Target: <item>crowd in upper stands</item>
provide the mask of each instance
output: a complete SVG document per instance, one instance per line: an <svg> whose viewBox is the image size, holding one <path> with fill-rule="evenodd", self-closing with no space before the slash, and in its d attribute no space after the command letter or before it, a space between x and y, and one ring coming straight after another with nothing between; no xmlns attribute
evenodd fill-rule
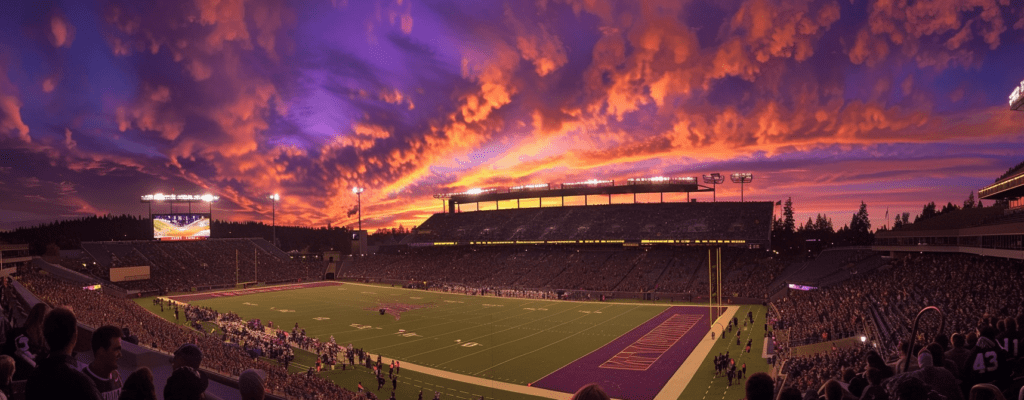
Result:
<svg viewBox="0 0 1024 400"><path fill-rule="evenodd" d="M702 240L712 239L743 240L765 237L771 223L772 205L766 202L720 203L678 203L594 205L588 206L514 209L490 211L435 214L418 227L417 241L453 240L458 241L561 240L681 239Z"/></svg>
<svg viewBox="0 0 1024 400"><path fill-rule="evenodd" d="M109 268L136 266L150 266L150 279L137 281L122 281L115 284L126 289L162 291L166 292L190 290L194 287L205 287L255 281L276 282L301 279L306 280L322 278L327 264L320 260L294 261L262 239L212 239L199 241L164 242L144 241L118 242L83 242L83 253L75 258L62 261L61 265L109 280Z"/></svg>

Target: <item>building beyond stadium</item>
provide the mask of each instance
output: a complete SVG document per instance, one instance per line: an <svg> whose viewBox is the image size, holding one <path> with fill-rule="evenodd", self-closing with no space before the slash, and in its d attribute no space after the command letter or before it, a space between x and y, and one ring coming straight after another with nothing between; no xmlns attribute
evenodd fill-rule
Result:
<svg viewBox="0 0 1024 400"><path fill-rule="evenodd" d="M895 230L878 232L873 249L877 251L904 252L945 252L964 253L1024 260L1024 161L997 179L995 183L979 190L979 199L997 201L996 206L966 209L951 213L941 215Z"/></svg>

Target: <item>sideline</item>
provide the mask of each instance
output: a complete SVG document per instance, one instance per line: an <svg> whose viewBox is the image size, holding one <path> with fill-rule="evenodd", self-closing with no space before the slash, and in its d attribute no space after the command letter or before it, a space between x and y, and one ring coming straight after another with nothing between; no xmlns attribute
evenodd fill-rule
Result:
<svg viewBox="0 0 1024 400"><path fill-rule="evenodd" d="M523 394L553 399L564 400L573 394L534 387L498 381L461 374L433 368L424 366L409 362L398 360L401 364L401 369L405 369L441 378L464 383ZM392 359L381 356L382 365L390 365ZM378 355L367 352L366 354L374 360Z"/></svg>
<svg viewBox="0 0 1024 400"><path fill-rule="evenodd" d="M657 395L654 400L677 400L681 395L692 379L698 369L706 358L715 343L710 337L712 330L709 331L694 350L690 354L676 372ZM721 315L716 321L721 320L731 320L735 315L740 306L728 306L726 312Z"/></svg>
<svg viewBox="0 0 1024 400"><path fill-rule="evenodd" d="M697 303L655 303L633 302L606 301L592 300L588 301L578 300L568 300L546 299L523 297L506 297L491 295L476 295L453 292L447 292L417 289L412 289L401 287L394 287L382 286L385 284L370 284L354 282L340 281L335 282L341 282L347 285L354 285L368 287L379 288L383 287L385 288L405 290L423 293L429 293L447 295L455 295L486 298L539 301L556 302L564 303L566 302L611 304L628 305L655 306L667 308L672 307L706 307L708 306ZM734 304L728 306L739 306L748 304Z"/></svg>

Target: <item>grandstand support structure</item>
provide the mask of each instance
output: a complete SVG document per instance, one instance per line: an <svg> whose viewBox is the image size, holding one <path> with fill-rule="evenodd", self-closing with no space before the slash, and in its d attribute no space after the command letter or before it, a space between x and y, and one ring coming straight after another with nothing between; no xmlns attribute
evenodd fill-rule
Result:
<svg viewBox="0 0 1024 400"><path fill-rule="evenodd" d="M578 185L564 184L559 188L553 188L552 185L526 190L512 190L501 192L492 189L486 190L476 190L463 193L447 194L438 194L433 196L442 200L442 205L447 198L447 212L452 213L461 212L461 204L475 203L479 211L479 204L493 202L497 205L500 201L509 200L517 200L516 208L519 208L519 201L523 199L540 199L540 205L543 206L542 199L555 197L563 199L559 206L564 206L565 197L583 196L585 205L590 205L586 197L596 195L607 196L610 205L612 195L619 194L632 194L636 204L636 194L643 193L661 193L661 202L664 202L663 193L686 193L688 200L691 192L714 192L714 188L698 184L694 180L640 181L632 181L622 185L614 185L612 181L605 181L601 183L590 185Z"/></svg>
<svg viewBox="0 0 1024 400"><path fill-rule="evenodd" d="M940 320L938 332L945 332L944 328L945 320L945 314L938 308L934 306L929 306L922 309L915 318L913 327L910 333L909 340L908 349L913 349L915 344L917 331L918 329L920 319L922 315L929 311L939 312ZM906 361L904 365L904 371L909 371L910 362L913 357L906 357Z"/></svg>

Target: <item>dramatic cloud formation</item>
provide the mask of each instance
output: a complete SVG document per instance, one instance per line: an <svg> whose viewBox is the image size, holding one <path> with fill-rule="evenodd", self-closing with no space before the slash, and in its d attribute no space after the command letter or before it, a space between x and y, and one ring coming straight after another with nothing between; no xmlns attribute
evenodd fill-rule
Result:
<svg viewBox="0 0 1024 400"><path fill-rule="evenodd" d="M744 191L747 199L778 200L793 196L800 220L822 211L844 222L863 199L880 220L885 212L916 212L927 201L959 202L1020 160L1024 120L1006 109L1005 97L1021 78L1024 10L1000 0L860 1L813 0L653 1L569 0L481 2L393 0L288 2L283 0L113 0L99 3L20 1L0 18L0 176L0 194L11 200L0 206L1 229L94 213L145 213L135 196L151 192L214 192L223 198L214 211L218 219L261 220L270 216L269 193L282 193L277 222L308 226L355 225L353 186L363 187L364 227L416 226L441 206L432 193L530 183L746 171L756 174ZM738 199L739 187L720 186L718 198Z"/></svg>

